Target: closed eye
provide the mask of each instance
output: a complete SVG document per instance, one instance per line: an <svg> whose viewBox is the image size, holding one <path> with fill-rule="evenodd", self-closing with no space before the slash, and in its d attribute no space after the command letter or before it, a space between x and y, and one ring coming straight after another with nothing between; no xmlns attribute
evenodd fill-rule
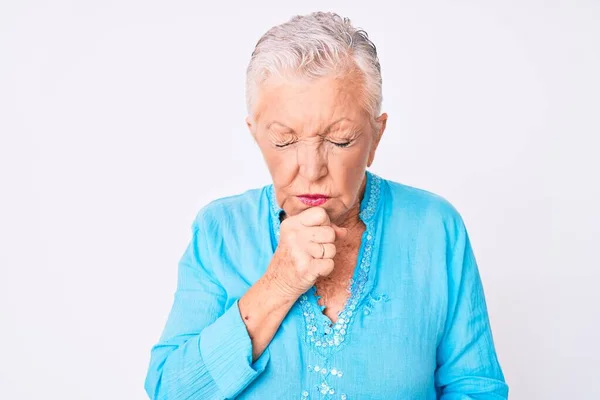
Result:
<svg viewBox="0 0 600 400"><path fill-rule="evenodd" d="M351 141L344 142L340 142L328 141L338 147L342 148L346 147L351 144Z"/></svg>
<svg viewBox="0 0 600 400"><path fill-rule="evenodd" d="M333 144L337 147L342 148L348 147L352 142L352 141L341 142L337 142L329 140L327 141ZM282 144L275 144L276 147L280 148L284 148L295 143L295 141L291 141L293 142L290 142Z"/></svg>
<svg viewBox="0 0 600 400"><path fill-rule="evenodd" d="M275 144L275 146L279 148L283 148L288 146L296 142L288 142L290 143L280 144Z"/></svg>

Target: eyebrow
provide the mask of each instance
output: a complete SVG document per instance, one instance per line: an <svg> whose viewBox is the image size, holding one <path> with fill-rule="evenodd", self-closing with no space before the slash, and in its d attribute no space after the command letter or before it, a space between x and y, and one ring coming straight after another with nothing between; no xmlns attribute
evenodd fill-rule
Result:
<svg viewBox="0 0 600 400"><path fill-rule="evenodd" d="M345 117L343 117L328 125L325 129L323 133L324 134L328 133L333 126L338 123L344 120L346 120L352 122L354 122L350 119ZM288 129L293 132L295 131L291 128L280 122L276 121L271 121L266 127L266 129L269 129L273 124L277 124L282 126Z"/></svg>

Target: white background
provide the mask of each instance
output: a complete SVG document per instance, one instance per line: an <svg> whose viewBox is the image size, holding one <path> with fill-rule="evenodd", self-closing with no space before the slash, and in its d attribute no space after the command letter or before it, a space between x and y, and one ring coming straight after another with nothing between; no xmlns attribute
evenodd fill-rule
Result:
<svg viewBox="0 0 600 400"><path fill-rule="evenodd" d="M144 399L143 383L151 349L162 329L175 291L177 263L191 235L191 222L199 208L214 199L270 183L268 172L245 126L244 71L256 41L271 26L315 10L336 11L366 30L377 45L383 70L384 108L390 119L372 171L384 177L439 193L454 204L466 221L484 282L498 354L514 400L600 399L598 380L600 311L598 244L599 239L600 27L600 3L596 1L367 1L363 2L269 1L207 4L197 1L1 1L0 6L0 396L4 399Z"/></svg>

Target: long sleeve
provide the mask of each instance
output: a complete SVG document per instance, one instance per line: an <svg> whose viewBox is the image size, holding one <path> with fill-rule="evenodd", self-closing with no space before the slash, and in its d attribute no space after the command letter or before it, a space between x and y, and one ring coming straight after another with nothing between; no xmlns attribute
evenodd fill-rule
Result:
<svg viewBox="0 0 600 400"><path fill-rule="evenodd" d="M192 238L178 264L178 281L173 303L168 319L158 343L152 348L150 362L145 382L145 389L149 397L156 400L203 399L232 399L251 383L265 368L270 356L268 347L259 359L252 363L252 346L250 338L240 314L237 299L226 309L227 296L211 269L207 236L215 233L210 231L213 224L207 223L202 210L192 224Z"/></svg>
<svg viewBox="0 0 600 400"><path fill-rule="evenodd" d="M460 215L454 227L455 236L454 245L449 246L447 253L448 277L448 311L444 333L437 350L437 368L435 379L442 400L465 400L469 399L486 400L508 399L508 389L495 350L483 288L476 261L466 228Z"/></svg>

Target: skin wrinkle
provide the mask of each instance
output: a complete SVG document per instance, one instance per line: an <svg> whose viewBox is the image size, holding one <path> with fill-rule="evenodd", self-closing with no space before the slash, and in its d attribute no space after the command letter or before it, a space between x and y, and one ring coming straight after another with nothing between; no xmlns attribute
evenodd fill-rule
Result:
<svg viewBox="0 0 600 400"><path fill-rule="evenodd" d="M337 252L333 259L335 266L329 276L319 278L316 283L319 304L327 306L323 312L334 322L349 296L348 284L354 272L365 226L359 217L360 205L366 185L365 170L373 161L375 152L387 121L387 114L374 118L365 111L362 95L362 79L355 69L347 69L346 74L334 74L330 76L311 80L289 79L272 79L262 84L252 113L246 120L249 129L261 151L271 175L278 203L284 211L282 218L302 212L309 207L299 201L298 195L308 193L320 193L331 197L323 206L333 224L350 229L344 239L335 242ZM351 141L347 147L339 147L335 143L345 143Z"/></svg>

